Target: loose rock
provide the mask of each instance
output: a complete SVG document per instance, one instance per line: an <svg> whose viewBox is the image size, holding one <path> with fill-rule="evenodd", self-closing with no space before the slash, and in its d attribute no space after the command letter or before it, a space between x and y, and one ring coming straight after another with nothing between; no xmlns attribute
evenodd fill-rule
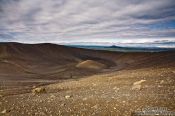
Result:
<svg viewBox="0 0 175 116"><path fill-rule="evenodd" d="M133 83L132 90L141 90L142 86L141 84L147 80L139 80L141 81L137 81Z"/></svg>
<svg viewBox="0 0 175 116"><path fill-rule="evenodd" d="M73 96L67 95L66 94L65 98L68 99L72 97Z"/></svg>
<svg viewBox="0 0 175 116"><path fill-rule="evenodd" d="M10 110L3 109L5 110L1 111L1 114L5 114L10 112Z"/></svg>
<svg viewBox="0 0 175 116"><path fill-rule="evenodd" d="M37 87L39 88L34 88L32 91L33 95L34 94L46 93L46 89L44 88Z"/></svg>
<svg viewBox="0 0 175 116"><path fill-rule="evenodd" d="M147 80L139 80L141 81L134 82L133 85L139 85L146 81Z"/></svg>
<svg viewBox="0 0 175 116"><path fill-rule="evenodd" d="M160 84L164 84L165 82L166 81L162 80L161 79Z"/></svg>

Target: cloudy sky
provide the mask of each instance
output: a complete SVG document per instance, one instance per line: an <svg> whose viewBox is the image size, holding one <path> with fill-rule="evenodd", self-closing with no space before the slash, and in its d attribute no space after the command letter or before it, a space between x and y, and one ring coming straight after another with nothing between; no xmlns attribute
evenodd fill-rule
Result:
<svg viewBox="0 0 175 116"><path fill-rule="evenodd" d="M0 0L0 42L5 42L9 41L33 43L49 42L54 43L98 43L102 42L113 43L134 43L157 42L170 42L175 43L175 0Z"/></svg>

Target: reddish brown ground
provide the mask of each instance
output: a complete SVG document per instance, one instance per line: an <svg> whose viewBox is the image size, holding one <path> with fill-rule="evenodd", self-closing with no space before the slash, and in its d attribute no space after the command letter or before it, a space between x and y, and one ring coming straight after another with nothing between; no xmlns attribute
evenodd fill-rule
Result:
<svg viewBox="0 0 175 116"><path fill-rule="evenodd" d="M175 112L175 52L149 53L124 53L88 50L72 48L50 44L27 45L15 43L1 43L0 48L0 115L21 116L32 116L34 115L39 116L76 115L99 115L99 116L103 115L126 116L135 115L136 112L145 108L151 107L158 108L167 108L171 113ZM86 60L92 60L104 64L107 68L95 70L94 69L78 68L75 65ZM34 94L31 92L34 87L46 88L46 93ZM140 89L133 89L133 83L141 80L146 80L140 85Z"/></svg>

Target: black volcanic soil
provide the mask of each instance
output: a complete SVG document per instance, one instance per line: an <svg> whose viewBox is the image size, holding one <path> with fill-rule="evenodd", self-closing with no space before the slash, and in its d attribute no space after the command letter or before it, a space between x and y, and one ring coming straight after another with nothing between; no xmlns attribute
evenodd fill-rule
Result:
<svg viewBox="0 0 175 116"><path fill-rule="evenodd" d="M129 53L115 52L91 50L81 49L75 48L52 44L30 44L8 43L0 43L0 115L21 116L37 116L80 115L101 115L127 116L136 115L137 112L149 107L149 111L152 109L162 110L162 109L170 111L172 115L175 110L175 52L145 53ZM46 89L46 93L34 94L31 90L37 87ZM86 66L92 65L103 64L106 68L86 68ZM86 61L91 61L90 64L83 65L83 68L76 66ZM133 84L136 82L140 84Z"/></svg>

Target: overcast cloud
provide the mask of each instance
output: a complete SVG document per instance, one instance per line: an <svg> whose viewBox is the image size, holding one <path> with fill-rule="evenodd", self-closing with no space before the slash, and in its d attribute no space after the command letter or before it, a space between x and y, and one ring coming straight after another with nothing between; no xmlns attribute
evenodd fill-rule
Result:
<svg viewBox="0 0 175 116"><path fill-rule="evenodd" d="M46 42L58 43L81 42L88 42L92 41L97 42L113 42L128 41L133 42L142 41L163 40L175 41L175 0L0 0L0 42L8 41L27 42L31 43Z"/></svg>

